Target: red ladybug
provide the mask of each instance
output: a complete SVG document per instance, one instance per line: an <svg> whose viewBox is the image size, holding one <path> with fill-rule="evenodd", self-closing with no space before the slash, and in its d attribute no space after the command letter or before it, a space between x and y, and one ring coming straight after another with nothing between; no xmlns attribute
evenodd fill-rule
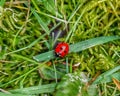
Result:
<svg viewBox="0 0 120 96"><path fill-rule="evenodd" d="M60 57L63 57L68 54L69 50L69 45L67 43L61 42L60 44L59 42L55 49L55 53Z"/></svg>

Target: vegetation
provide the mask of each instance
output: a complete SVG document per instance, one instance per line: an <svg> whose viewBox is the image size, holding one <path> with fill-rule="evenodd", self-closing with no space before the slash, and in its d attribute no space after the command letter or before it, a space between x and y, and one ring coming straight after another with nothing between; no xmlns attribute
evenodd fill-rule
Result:
<svg viewBox="0 0 120 96"><path fill-rule="evenodd" d="M0 96L63 96L120 96L120 32L120 0L1 0L0 3L0 92ZM69 54L63 58L61 58L55 55L54 50L55 47L58 42L66 42L70 45L70 49Z"/></svg>

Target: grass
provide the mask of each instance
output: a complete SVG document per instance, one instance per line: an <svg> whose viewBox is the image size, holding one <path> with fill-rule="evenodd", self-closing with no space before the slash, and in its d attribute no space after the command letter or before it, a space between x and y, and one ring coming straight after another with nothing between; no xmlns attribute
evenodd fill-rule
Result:
<svg viewBox="0 0 120 96"><path fill-rule="evenodd" d="M16 96L43 96L47 93L47 96L95 96L119 96L120 86L120 39L120 9L119 11L120 1L118 0L115 1L111 0L95 0L91 1L85 0L33 0L1 0L0 3L0 92L0 96L9 96L7 95ZM70 51L68 55L63 58L55 57L54 52L54 47L57 42L66 42L70 44ZM62 33L63 33L64 31L64 37ZM61 36L56 36L59 34Z"/></svg>

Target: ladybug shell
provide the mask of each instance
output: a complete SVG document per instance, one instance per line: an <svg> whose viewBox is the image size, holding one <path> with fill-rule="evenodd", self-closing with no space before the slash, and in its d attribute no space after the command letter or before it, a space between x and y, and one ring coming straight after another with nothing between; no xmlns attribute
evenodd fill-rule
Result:
<svg viewBox="0 0 120 96"><path fill-rule="evenodd" d="M67 43L61 42L60 44L59 42L55 49L55 53L60 57L63 57L68 54L69 50L69 45Z"/></svg>

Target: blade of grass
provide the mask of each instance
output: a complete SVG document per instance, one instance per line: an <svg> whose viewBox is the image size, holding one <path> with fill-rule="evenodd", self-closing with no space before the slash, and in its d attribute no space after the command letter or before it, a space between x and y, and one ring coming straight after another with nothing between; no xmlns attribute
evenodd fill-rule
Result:
<svg viewBox="0 0 120 96"><path fill-rule="evenodd" d="M10 90L10 92L14 94L15 93L16 93L19 94L17 93L22 94L30 94L28 95L36 94L45 93L49 93L54 92L56 85L56 83L51 83L53 84L48 84L44 85L36 86L25 88L20 89Z"/></svg>
<svg viewBox="0 0 120 96"><path fill-rule="evenodd" d="M69 23L73 17L74 17L77 12L83 5L85 1L81 4L79 2L76 7L71 14L68 20Z"/></svg>
<svg viewBox="0 0 120 96"><path fill-rule="evenodd" d="M68 58L66 58L66 73L69 73L69 67L68 62Z"/></svg>
<svg viewBox="0 0 120 96"><path fill-rule="evenodd" d="M31 0L34 6L37 10L38 11L40 12L40 10L35 1L33 0Z"/></svg>
<svg viewBox="0 0 120 96"><path fill-rule="evenodd" d="M28 96L28 95L16 94L8 94L0 92L0 96ZM33 96L33 95L32 94L32 96Z"/></svg>
<svg viewBox="0 0 120 96"><path fill-rule="evenodd" d="M66 43L70 37L72 33L74 33L80 20L83 15L85 12L85 10L83 10L83 11L79 17L78 18L74 25L67 36L65 40Z"/></svg>
<svg viewBox="0 0 120 96"><path fill-rule="evenodd" d="M57 20L61 22L67 23L67 21L59 18L47 13L41 12L37 12L40 14L51 18Z"/></svg>
<svg viewBox="0 0 120 96"><path fill-rule="evenodd" d="M33 14L36 18L38 21L38 22L46 33L49 35L50 32L48 27L47 26L40 17L37 13L32 7L31 10Z"/></svg>
<svg viewBox="0 0 120 96"><path fill-rule="evenodd" d="M54 73L55 77L56 84L58 82L57 77L58 77L57 74L56 70L57 72L56 67L53 61L54 72L55 71Z"/></svg>
<svg viewBox="0 0 120 96"><path fill-rule="evenodd" d="M101 37L97 37L92 39L90 39L80 42L70 45L70 52L77 52L82 51L88 48L98 45L109 42L110 41L111 41L115 40L120 39L120 37L116 36L105 36Z"/></svg>
<svg viewBox="0 0 120 96"><path fill-rule="evenodd" d="M120 72L117 72L119 69L120 71L120 66L118 66L114 68L110 70L109 70L106 72L100 75L92 84L106 83L108 80L109 82L112 81L113 76L115 78L116 77L119 81L120 77ZM116 71L117 73L115 73ZM113 75L113 73L114 73L114 74ZM112 80L109 80L110 79Z"/></svg>
<svg viewBox="0 0 120 96"><path fill-rule="evenodd" d="M73 64L72 66L73 62L73 58L70 63L70 68L69 69L71 74L73 71Z"/></svg>
<svg viewBox="0 0 120 96"><path fill-rule="evenodd" d="M19 34L23 29L25 25L24 23L19 30L17 32L13 40L13 49L15 49L15 47L16 39Z"/></svg>
<svg viewBox="0 0 120 96"><path fill-rule="evenodd" d="M27 75L28 75L32 72L40 67L42 67L46 62L41 63L43 64L38 64L40 65L32 69L26 73L20 76L19 77L12 80L6 83L2 84L0 84L0 88L1 87L5 86L17 80L22 78Z"/></svg>
<svg viewBox="0 0 120 96"><path fill-rule="evenodd" d="M38 64L39 66L39 63L34 60L21 55L15 54L10 55L13 57L19 58L23 60L28 61L34 64Z"/></svg>
<svg viewBox="0 0 120 96"><path fill-rule="evenodd" d="M16 50L5 54L6 55L7 55L18 52L24 50L28 48L30 48L35 45L35 44L39 42L39 40L43 39L45 35L46 36L48 34L44 34L37 39L27 46Z"/></svg>
<svg viewBox="0 0 120 96"><path fill-rule="evenodd" d="M32 58L39 62L40 61L49 60L55 58L54 51L53 49L52 51L46 52L35 56Z"/></svg>
<svg viewBox="0 0 120 96"><path fill-rule="evenodd" d="M1 0L0 2L0 6L2 6L3 7L6 1L7 0Z"/></svg>
<svg viewBox="0 0 120 96"><path fill-rule="evenodd" d="M120 39L120 37L116 36L102 36L104 37L99 37L91 39L90 39L83 41L70 45L70 49L69 53L74 52L79 52L94 46L109 42L110 41L111 41L115 40ZM53 50L51 51L50 51L37 55L33 57L35 60L40 61L49 60L55 58L54 50Z"/></svg>
<svg viewBox="0 0 120 96"><path fill-rule="evenodd" d="M56 15L56 17L62 18L63 17L56 9L55 5L55 1L53 0L43 0L42 2L44 6L45 10L47 10L54 15Z"/></svg>

